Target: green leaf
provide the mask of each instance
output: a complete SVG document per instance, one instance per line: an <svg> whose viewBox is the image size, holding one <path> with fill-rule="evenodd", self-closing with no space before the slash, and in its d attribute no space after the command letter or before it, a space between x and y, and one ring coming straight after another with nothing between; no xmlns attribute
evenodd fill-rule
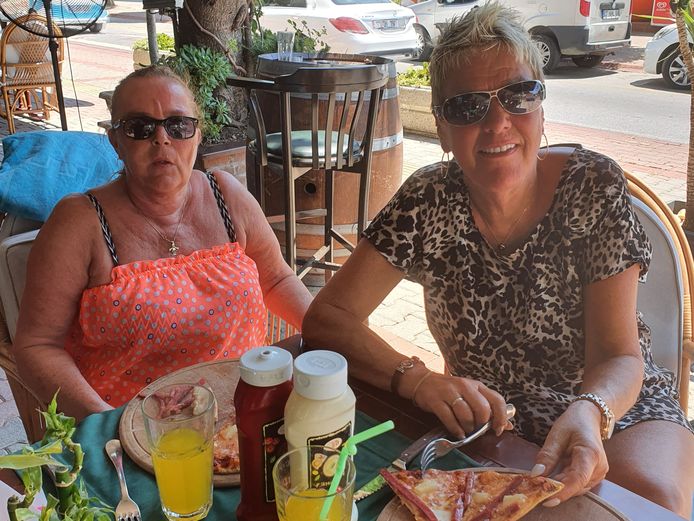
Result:
<svg viewBox="0 0 694 521"><path fill-rule="evenodd" d="M4 456L0 456L0 468L5 468L14 470L27 469L34 467L39 467L43 465L56 466L62 466L63 464L59 461L46 454L29 453L31 454L16 454Z"/></svg>

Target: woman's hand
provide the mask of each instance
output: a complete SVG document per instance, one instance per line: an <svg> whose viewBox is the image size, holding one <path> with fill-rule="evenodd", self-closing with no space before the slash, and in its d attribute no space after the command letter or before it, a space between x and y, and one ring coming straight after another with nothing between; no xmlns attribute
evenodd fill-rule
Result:
<svg viewBox="0 0 694 521"><path fill-rule="evenodd" d="M571 497L585 493L598 484L607 474L608 464L600 433L600 412L594 404L585 400L580 400L571 404L555 423L548 435L542 448L537 456L533 473L547 475L557 471L552 477L564 483L564 489L544 504L547 506L555 506Z"/></svg>
<svg viewBox="0 0 694 521"><path fill-rule="evenodd" d="M441 421L451 434L461 438L492 418L492 427L498 436L505 430L513 428L506 418L506 404L503 397L480 382L472 379L446 375L438 373L432 373L423 384L417 388L412 400L416 405L425 410L434 413Z"/></svg>

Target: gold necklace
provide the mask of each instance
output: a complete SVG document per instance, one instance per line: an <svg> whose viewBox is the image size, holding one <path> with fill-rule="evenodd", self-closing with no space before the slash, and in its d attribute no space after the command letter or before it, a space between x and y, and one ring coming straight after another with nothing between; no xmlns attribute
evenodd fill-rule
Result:
<svg viewBox="0 0 694 521"><path fill-rule="evenodd" d="M481 212L477 208L473 203L472 206L477 212L477 213L485 227L491 236L496 246L491 246L501 254L505 254L508 246L507 243L513 232L529 208L530 204L527 205L513 223L505 237L500 241L498 240L496 235L486 220Z"/></svg>
<svg viewBox="0 0 694 521"><path fill-rule="evenodd" d="M126 193L130 201L138 212L145 220L149 225L165 242L169 243L169 247L168 250L171 256L177 256L180 248L176 243L176 237L188 204L190 193L190 186L189 186L186 194L186 198L180 214L178 222L174 231L173 237L170 239L164 235L161 231L142 211L134 202L126 188Z"/></svg>

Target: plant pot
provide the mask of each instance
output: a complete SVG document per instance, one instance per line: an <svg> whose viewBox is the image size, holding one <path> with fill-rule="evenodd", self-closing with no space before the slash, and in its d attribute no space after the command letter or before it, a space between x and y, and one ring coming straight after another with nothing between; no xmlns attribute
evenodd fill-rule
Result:
<svg viewBox="0 0 694 521"><path fill-rule="evenodd" d="M198 153L194 167L200 170L207 171L214 169L224 170L230 173L240 182L247 187L246 176L246 145L245 141L234 141L227 143L220 143L209 145L200 145L198 149Z"/></svg>
<svg viewBox="0 0 694 521"><path fill-rule="evenodd" d="M148 49L133 49L133 69L137 70L152 64L151 63ZM175 54L171 51L165 51L159 50L159 57L166 57Z"/></svg>
<svg viewBox="0 0 694 521"><path fill-rule="evenodd" d="M431 89L427 88L399 86L400 108L400 112L403 128L404 130L432 137L438 137L436 130L435 120L431 111Z"/></svg>

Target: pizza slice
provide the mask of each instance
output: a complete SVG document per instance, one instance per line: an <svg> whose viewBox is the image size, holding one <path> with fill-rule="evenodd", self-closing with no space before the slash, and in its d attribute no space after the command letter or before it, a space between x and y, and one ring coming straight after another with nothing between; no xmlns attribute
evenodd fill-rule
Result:
<svg viewBox="0 0 694 521"><path fill-rule="evenodd" d="M215 434L213 440L213 463L214 473L219 474L229 474L239 472L240 468L238 431L234 415L226 420Z"/></svg>
<svg viewBox="0 0 694 521"><path fill-rule="evenodd" d="M381 473L398 497L414 516L416 521L515 521L521 518L542 502L563 488L563 483L540 476L532 477L528 474L508 472L460 470L446 471L431 469L423 473L418 470L389 472L383 469Z"/></svg>

